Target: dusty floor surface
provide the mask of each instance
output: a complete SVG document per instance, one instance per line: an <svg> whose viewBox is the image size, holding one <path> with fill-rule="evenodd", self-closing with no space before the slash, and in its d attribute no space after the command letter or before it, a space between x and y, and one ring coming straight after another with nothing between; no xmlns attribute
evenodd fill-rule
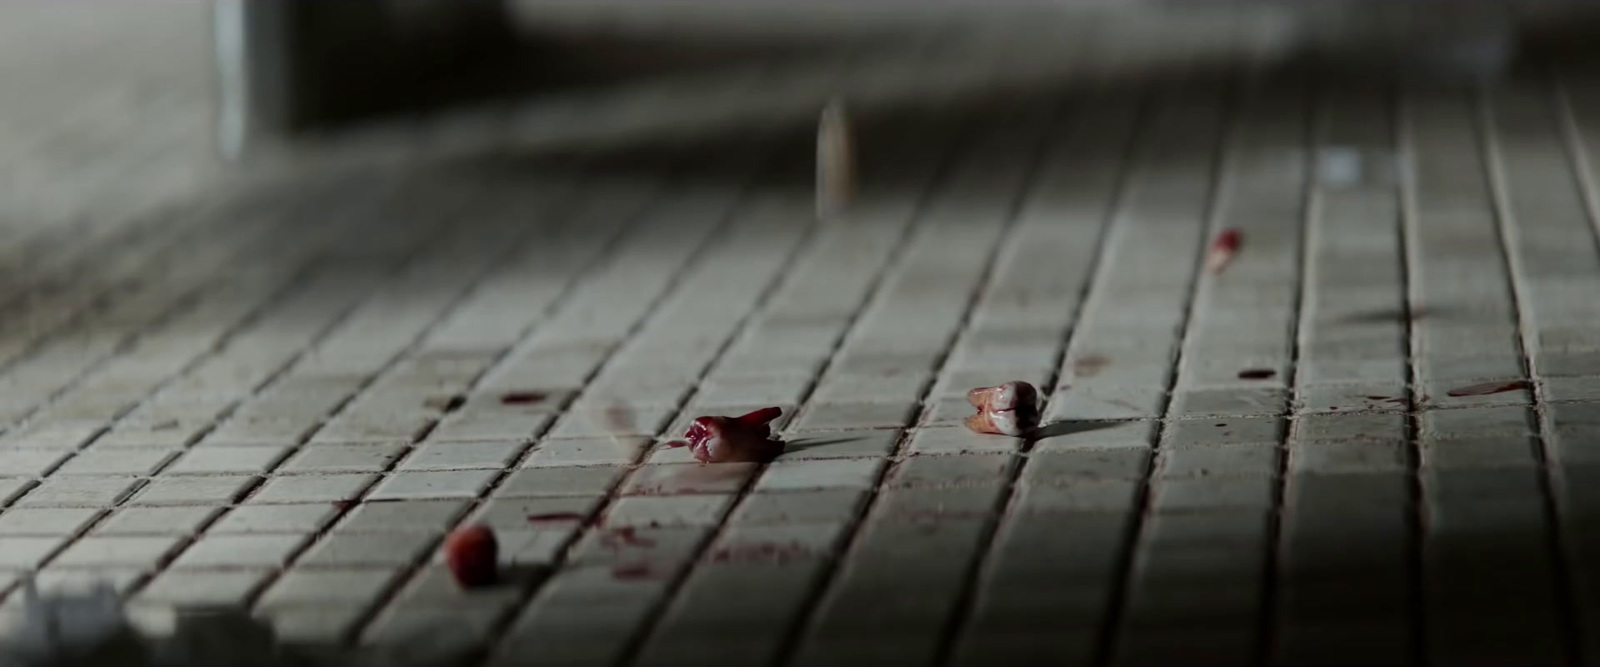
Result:
<svg viewBox="0 0 1600 667"><path fill-rule="evenodd" d="M211 161L204 11L190 4L0 9L0 81L31 93L0 96L0 309L0 615L19 610L14 584L31 570L47 588L111 577L136 605L248 604L290 640L378 643L441 628L497 665L1210 664L1556 664L1600 656L1600 563L1591 523L1600 507L1600 252L1594 219L1600 140L1600 80L1546 68L1490 88L1361 85L1240 66L1215 78L1197 55L1181 70L1115 87L1063 57L974 59L915 41L882 59L846 48L814 63L739 64L691 86L667 77L552 98L512 113L460 116L456 133L404 124L361 136L341 161L241 184ZM848 219L821 225L811 216L810 120L836 89L862 91L863 200ZM655 443L701 414L732 414L778 405L790 451L771 464L700 465ZM967 389L1017 378L1045 387L1047 428L1027 439L977 436L961 428ZM470 595L450 585L436 553L444 532L464 520L494 525L511 578ZM1208 244L1225 227L1243 236L1224 272L1203 270ZM1004 91L962 92L960 77L993 82L998 71L1023 81ZM1171 46L1207 54L1203 39Z"/></svg>

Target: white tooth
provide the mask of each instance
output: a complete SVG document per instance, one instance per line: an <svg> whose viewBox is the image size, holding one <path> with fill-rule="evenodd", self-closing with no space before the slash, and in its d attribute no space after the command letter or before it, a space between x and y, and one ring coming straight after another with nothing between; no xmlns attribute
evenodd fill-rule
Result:
<svg viewBox="0 0 1600 667"><path fill-rule="evenodd" d="M998 392L996 402L992 409L1001 410L1010 410L1015 409L1017 401L1017 396L1018 392L1015 383L1009 382L1000 386L1000 391Z"/></svg>
<svg viewBox="0 0 1600 667"><path fill-rule="evenodd" d="M997 430L1006 435L1011 436L1018 436L1022 434L1014 411L1007 410L1005 411L994 411L990 413L991 420Z"/></svg>

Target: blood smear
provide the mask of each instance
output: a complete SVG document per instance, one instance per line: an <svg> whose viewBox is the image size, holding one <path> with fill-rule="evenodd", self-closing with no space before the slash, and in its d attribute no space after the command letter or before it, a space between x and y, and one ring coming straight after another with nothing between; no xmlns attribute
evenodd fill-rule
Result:
<svg viewBox="0 0 1600 667"><path fill-rule="evenodd" d="M1487 395L1529 389L1531 384L1525 380L1516 380L1508 382L1491 382L1472 385L1448 391L1447 395L1451 397L1462 397Z"/></svg>
<svg viewBox="0 0 1600 667"><path fill-rule="evenodd" d="M1220 274L1232 260L1242 244L1242 232L1235 228L1227 228L1220 231L1211 244L1206 261L1206 269L1213 274Z"/></svg>

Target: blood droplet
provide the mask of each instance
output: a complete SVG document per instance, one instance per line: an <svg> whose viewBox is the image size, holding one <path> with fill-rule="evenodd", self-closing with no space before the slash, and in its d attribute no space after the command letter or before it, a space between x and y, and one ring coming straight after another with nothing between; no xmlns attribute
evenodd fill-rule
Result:
<svg viewBox="0 0 1600 667"><path fill-rule="evenodd" d="M1525 380L1515 380L1508 382L1490 382L1471 385L1448 391L1447 395L1451 397L1463 397L1489 395L1513 391L1525 390L1530 388L1530 383Z"/></svg>
<svg viewBox="0 0 1600 667"><path fill-rule="evenodd" d="M500 402L505 405L523 405L541 402L548 398L548 394L544 392L532 391L514 391L505 393L500 396Z"/></svg>
<svg viewBox="0 0 1600 667"><path fill-rule="evenodd" d="M1213 274L1219 274L1223 272L1236 254L1242 244L1242 232L1235 228L1224 228L1218 232L1210 246L1206 260L1206 269Z"/></svg>
<svg viewBox="0 0 1600 667"><path fill-rule="evenodd" d="M1246 369L1238 372L1237 376L1239 379L1252 380L1260 380L1269 379L1277 375L1277 371L1270 369Z"/></svg>
<svg viewBox="0 0 1600 667"><path fill-rule="evenodd" d="M447 567L462 588L475 588L493 584L498 578L498 544L492 529L485 525L476 524L461 528L451 533L444 544Z"/></svg>

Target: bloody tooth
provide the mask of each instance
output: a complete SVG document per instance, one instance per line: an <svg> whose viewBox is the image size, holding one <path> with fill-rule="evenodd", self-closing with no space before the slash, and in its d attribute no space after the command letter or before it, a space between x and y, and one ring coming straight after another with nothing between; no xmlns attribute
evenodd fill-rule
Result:
<svg viewBox="0 0 1600 667"><path fill-rule="evenodd" d="M976 413L965 420L966 426L975 432L1014 436L1021 436L1037 426L1039 420L1038 397L1037 391L1029 382L1013 381L994 386L974 389L968 392L968 401L977 409Z"/></svg>
<svg viewBox="0 0 1600 667"><path fill-rule="evenodd" d="M766 425L779 417L782 413L782 409L778 407L767 407L750 412L737 418L742 423L754 425Z"/></svg>
<svg viewBox="0 0 1600 667"><path fill-rule="evenodd" d="M768 407L738 417L704 416L694 419L685 433L681 446L677 441L667 443L667 447L688 446L696 459L703 463L738 462L766 462L782 453L784 444L771 435L770 422L782 415L782 408Z"/></svg>

